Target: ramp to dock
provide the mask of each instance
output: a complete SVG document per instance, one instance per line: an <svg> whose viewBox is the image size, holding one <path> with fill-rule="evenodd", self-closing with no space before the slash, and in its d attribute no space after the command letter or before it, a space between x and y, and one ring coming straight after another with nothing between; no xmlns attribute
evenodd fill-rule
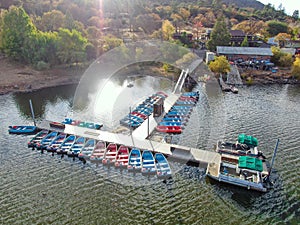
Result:
<svg viewBox="0 0 300 225"><path fill-rule="evenodd" d="M141 139L142 140L147 138L155 128L158 125L157 122L153 116L153 114L151 114L141 125L132 132L132 136L135 138ZM171 93L164 101L164 113L168 112L175 103L178 100L179 96L178 94Z"/></svg>
<svg viewBox="0 0 300 225"><path fill-rule="evenodd" d="M186 78L189 72L189 69L185 70L182 70L182 71L178 80L175 86L173 93L176 94L180 94L181 92L181 90L185 81Z"/></svg>
<svg viewBox="0 0 300 225"><path fill-rule="evenodd" d="M243 85L243 83L238 69L236 65L231 65L230 71L227 75L227 77L226 84L233 85Z"/></svg>

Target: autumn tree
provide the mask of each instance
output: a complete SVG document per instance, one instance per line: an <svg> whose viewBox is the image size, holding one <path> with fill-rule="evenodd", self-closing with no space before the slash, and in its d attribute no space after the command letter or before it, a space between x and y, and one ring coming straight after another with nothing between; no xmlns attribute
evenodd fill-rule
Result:
<svg viewBox="0 0 300 225"><path fill-rule="evenodd" d="M275 40L276 41L278 42L280 47L284 47L286 43L286 42L291 40L291 35L286 33L280 33L276 35Z"/></svg>
<svg viewBox="0 0 300 225"><path fill-rule="evenodd" d="M52 11L44 13L39 22L39 24L38 28L43 31L58 31L59 29L59 28L63 27L65 20L65 15L60 11L56 10L52 10Z"/></svg>
<svg viewBox="0 0 300 225"><path fill-rule="evenodd" d="M228 73L230 70L230 65L228 61L225 56L218 56L220 57L215 57L215 60L210 62L209 67L211 71L216 73L223 74Z"/></svg>
<svg viewBox="0 0 300 225"><path fill-rule="evenodd" d="M173 33L174 35L175 29L175 28L170 21L166 20L164 20L162 24L162 32L163 40L169 41L170 40L171 40Z"/></svg>
<svg viewBox="0 0 300 225"><path fill-rule="evenodd" d="M211 51L215 51L217 46L228 46L230 41L231 36L229 30L226 25L225 21L223 17L220 17L217 21L211 33L211 35L209 40L207 43L207 48Z"/></svg>
<svg viewBox="0 0 300 225"><path fill-rule="evenodd" d="M267 27L266 23L262 21L250 20L246 20L237 24L232 27L233 30L240 30L244 31L244 33L253 35L256 34L263 34Z"/></svg>
<svg viewBox="0 0 300 225"><path fill-rule="evenodd" d="M300 79L300 57L296 57L296 59L293 64L292 69L292 75L296 77L298 79Z"/></svg>

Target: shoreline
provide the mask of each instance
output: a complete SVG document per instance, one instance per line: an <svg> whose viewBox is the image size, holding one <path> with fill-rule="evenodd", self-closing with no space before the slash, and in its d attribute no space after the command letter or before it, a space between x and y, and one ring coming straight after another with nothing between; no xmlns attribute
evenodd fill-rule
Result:
<svg viewBox="0 0 300 225"><path fill-rule="evenodd" d="M0 56L0 77L1 81L0 86L0 95L3 95L11 93L26 93L50 87L54 87L63 85L67 85L78 84L83 74L87 67L83 68L76 67L54 68L48 70L40 71L34 69L29 66L16 62L12 62L7 58L3 56Z"/></svg>
<svg viewBox="0 0 300 225"><path fill-rule="evenodd" d="M54 68L43 71L38 71L28 66L16 62L12 62L8 59L2 56L0 59L0 77L1 81L0 86L0 95L3 95L11 93L27 93L47 88L68 85L74 85L79 83L81 78L88 66L84 68L74 67ZM290 75L289 71L281 70L276 73L273 73L269 71L263 71L249 70L247 71L240 71L243 85L260 85L283 84L290 84L295 85L300 84L300 80L297 80ZM156 74L158 71L156 68L155 70Z"/></svg>

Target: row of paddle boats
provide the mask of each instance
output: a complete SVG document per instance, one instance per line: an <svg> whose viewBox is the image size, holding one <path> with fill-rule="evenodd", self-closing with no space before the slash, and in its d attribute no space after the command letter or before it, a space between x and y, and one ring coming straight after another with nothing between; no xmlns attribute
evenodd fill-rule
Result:
<svg viewBox="0 0 300 225"><path fill-rule="evenodd" d="M185 92L187 93L183 93L171 108L166 114L156 128L157 131L165 133L180 134L184 128L185 125L188 120L194 106L197 102L199 98L199 92Z"/></svg>
<svg viewBox="0 0 300 225"><path fill-rule="evenodd" d="M147 98L141 103L131 112L122 119L120 120L120 124L128 127L135 128L139 127L153 112L153 107L154 103L158 101L162 98L165 99L168 95L163 92L156 92L158 93L152 95Z"/></svg>
<svg viewBox="0 0 300 225"><path fill-rule="evenodd" d="M144 175L156 174L158 178L163 178L165 179L171 176L171 170L168 161L162 153L155 153L154 156L150 150L142 150L135 148L131 148L126 146L113 143L107 143L100 140L90 139L80 136L78 137L55 131L42 130L33 137L28 143L28 147L34 149L55 153L63 155L67 155L74 158L77 157L84 162L89 161L93 163L103 163L103 165L111 165L117 168L129 169L127 171L140 172Z"/></svg>
<svg viewBox="0 0 300 225"><path fill-rule="evenodd" d="M70 118L64 118L66 119L62 122L54 122L54 121L49 123L50 127L61 128L59 129L64 129L66 124L81 127L92 129L96 129L97 130L101 129L102 126L103 128L103 124L95 123L91 122L87 122L79 120L74 120Z"/></svg>

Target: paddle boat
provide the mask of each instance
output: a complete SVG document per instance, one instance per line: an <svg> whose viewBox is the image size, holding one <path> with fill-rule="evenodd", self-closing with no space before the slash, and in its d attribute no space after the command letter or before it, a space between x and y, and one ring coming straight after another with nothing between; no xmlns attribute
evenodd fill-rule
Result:
<svg viewBox="0 0 300 225"><path fill-rule="evenodd" d="M38 128L35 126L9 126L8 132L10 133L8 134L33 134L38 132Z"/></svg>
<svg viewBox="0 0 300 225"><path fill-rule="evenodd" d="M98 141L90 157L90 161L94 163L98 163L102 162L103 159L105 155L106 151L106 142L99 140L101 141Z"/></svg>
<svg viewBox="0 0 300 225"><path fill-rule="evenodd" d="M115 167L120 168L127 168L128 164L129 156L129 151L128 147L124 146L125 145L121 145L119 148L116 156Z"/></svg>
<svg viewBox="0 0 300 225"><path fill-rule="evenodd" d="M54 131L50 133L45 136L41 141L41 142L36 144L36 147L38 150L42 150L46 149L47 146L50 145L51 142L55 139L58 134L58 132L56 131Z"/></svg>
<svg viewBox="0 0 300 225"><path fill-rule="evenodd" d="M179 122L183 123L187 121L179 117L178 118L174 117L164 116L166 117L163 117L162 121L169 122Z"/></svg>
<svg viewBox="0 0 300 225"><path fill-rule="evenodd" d="M117 150L117 144L113 143L110 143L107 147L107 149L103 159L102 162L105 165L114 164L116 160Z"/></svg>
<svg viewBox="0 0 300 225"><path fill-rule="evenodd" d="M147 150L144 150L142 154L142 167L141 171L143 175L148 175L155 174L156 172L156 167L155 160L151 151Z"/></svg>
<svg viewBox="0 0 300 225"><path fill-rule="evenodd" d="M40 143L43 138L48 135L49 131L50 130L42 130L36 134L28 143L28 148L32 148L34 149L38 143Z"/></svg>
<svg viewBox="0 0 300 225"><path fill-rule="evenodd" d="M182 117L189 117L189 113L186 112L186 113L179 112L175 111L171 111L167 113L166 116L173 116L177 117L175 116Z"/></svg>
<svg viewBox="0 0 300 225"><path fill-rule="evenodd" d="M56 151L57 154L67 154L67 153L70 149L74 143L76 139L76 136L75 135L71 135L67 137L62 143Z"/></svg>
<svg viewBox="0 0 300 225"><path fill-rule="evenodd" d="M182 128L179 126L158 126L157 125L156 130L160 132L167 133L180 134L182 132Z"/></svg>
<svg viewBox="0 0 300 225"><path fill-rule="evenodd" d="M166 179L172 176L172 173L168 162L164 155L161 153L156 153L154 157L155 157L156 166L157 170L157 177L161 179Z"/></svg>
<svg viewBox="0 0 300 225"><path fill-rule="evenodd" d="M133 172L137 171L141 171L141 159L142 161L141 155L141 151L138 149L134 149L136 148L132 149L129 155L128 165L127 167L129 172L133 171Z"/></svg>
<svg viewBox="0 0 300 225"><path fill-rule="evenodd" d="M70 157L77 157L80 152L84 146L86 139L85 137L78 137L69 150L67 151L67 155Z"/></svg>
<svg viewBox="0 0 300 225"><path fill-rule="evenodd" d="M56 151L61 145L64 141L67 136L68 135L64 133L60 133L60 134L56 136L52 142L46 147L47 152L56 152Z"/></svg>
<svg viewBox="0 0 300 225"><path fill-rule="evenodd" d="M94 139L90 139L87 141L86 142L84 146L78 155L79 160L81 160L85 162L86 161L89 159L90 159L90 157L94 149L96 144L96 140Z"/></svg>
<svg viewBox="0 0 300 225"><path fill-rule="evenodd" d="M193 101L185 101L177 100L175 103L175 105L194 105L197 104Z"/></svg>
<svg viewBox="0 0 300 225"><path fill-rule="evenodd" d="M179 99L181 101L189 101L196 102L199 100L197 98L189 96L180 96Z"/></svg>

